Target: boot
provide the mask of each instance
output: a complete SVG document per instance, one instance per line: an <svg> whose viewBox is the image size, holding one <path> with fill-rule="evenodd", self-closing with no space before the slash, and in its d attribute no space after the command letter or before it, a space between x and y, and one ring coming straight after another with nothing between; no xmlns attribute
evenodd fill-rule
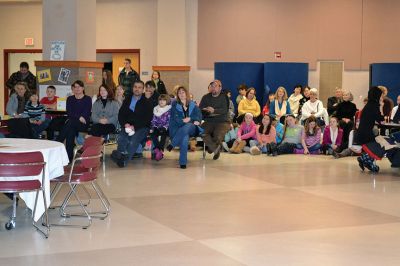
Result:
<svg viewBox="0 0 400 266"><path fill-rule="evenodd" d="M253 155L260 155L261 153L260 149L256 146L254 146L250 148L250 154Z"/></svg>
<svg viewBox="0 0 400 266"><path fill-rule="evenodd" d="M234 141L232 147L228 150L232 153L236 153L236 150L239 144L237 141Z"/></svg>
<svg viewBox="0 0 400 266"><path fill-rule="evenodd" d="M194 138L190 140L189 141L190 152L191 151L193 152L196 151L196 146L197 142L195 138Z"/></svg>
<svg viewBox="0 0 400 266"><path fill-rule="evenodd" d="M269 144L269 150L271 155L273 156L277 156L278 152L277 154L277 144L272 142L272 143Z"/></svg>
<svg viewBox="0 0 400 266"><path fill-rule="evenodd" d="M239 154L242 153L243 150L246 145L246 141L242 140L241 140L237 146L235 152L235 153Z"/></svg>
<svg viewBox="0 0 400 266"><path fill-rule="evenodd" d="M246 142L242 140L242 141L239 142L237 141L234 142L232 148L231 146L230 152L235 154L239 154L241 153L243 149L246 144Z"/></svg>

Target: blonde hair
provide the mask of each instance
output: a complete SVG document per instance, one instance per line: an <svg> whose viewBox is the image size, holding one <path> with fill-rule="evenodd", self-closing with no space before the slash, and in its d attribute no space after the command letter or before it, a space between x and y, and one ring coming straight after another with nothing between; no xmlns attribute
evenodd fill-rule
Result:
<svg viewBox="0 0 400 266"><path fill-rule="evenodd" d="M312 88L311 90L310 88L310 95L312 93L313 94L317 96L317 98L319 94L317 89L316 88Z"/></svg>
<svg viewBox="0 0 400 266"><path fill-rule="evenodd" d="M275 93L275 97L276 101L278 98L278 94L279 90L282 90L284 92L283 99L283 100L287 100L288 99L288 95L286 89L284 87L280 86L280 88L279 86Z"/></svg>

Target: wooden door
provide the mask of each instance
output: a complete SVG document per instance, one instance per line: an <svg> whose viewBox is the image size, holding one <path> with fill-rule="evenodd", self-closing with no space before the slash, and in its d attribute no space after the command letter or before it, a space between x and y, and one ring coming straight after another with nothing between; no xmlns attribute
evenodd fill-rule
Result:
<svg viewBox="0 0 400 266"><path fill-rule="evenodd" d="M118 84L118 76L121 70L123 69L124 65L125 58L127 58L131 59L131 65L134 70L140 74L140 66L139 53L113 53L112 56L113 68L112 73L113 71L113 78L116 84Z"/></svg>

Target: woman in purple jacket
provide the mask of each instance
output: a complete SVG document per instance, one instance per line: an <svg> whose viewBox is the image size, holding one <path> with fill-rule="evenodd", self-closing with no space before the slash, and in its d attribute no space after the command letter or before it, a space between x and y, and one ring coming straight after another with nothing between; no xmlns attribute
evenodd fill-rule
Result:
<svg viewBox="0 0 400 266"><path fill-rule="evenodd" d="M89 125L91 113L92 104L92 100L90 96L85 95L84 88L84 84L81 80L76 80L72 85L73 91L73 95L68 97L66 105L67 116L67 120L60 133L58 137L57 136L57 141L62 142L66 141L66 148L70 162L72 161L73 157L73 151L75 144L75 138L79 132L87 130Z"/></svg>

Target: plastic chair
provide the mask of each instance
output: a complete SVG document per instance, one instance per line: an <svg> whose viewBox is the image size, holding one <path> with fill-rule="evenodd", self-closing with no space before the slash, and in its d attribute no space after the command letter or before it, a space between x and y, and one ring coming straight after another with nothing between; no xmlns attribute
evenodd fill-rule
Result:
<svg viewBox="0 0 400 266"><path fill-rule="evenodd" d="M8 230L15 228L16 211L17 203L17 193L24 192L29 192L36 191L36 195L34 208L32 216L33 220L33 226L47 238L49 234L47 203L45 192L43 187L45 176L45 163L41 152L28 152L24 153L0 153L0 176L10 178L14 177L15 178L31 176L42 175L42 180L22 180L0 181L0 193L13 193L13 211L9 222L5 223L5 228ZM34 220L40 190L42 192L45 211L44 215L45 221L44 226L46 227L46 231L41 230Z"/></svg>
<svg viewBox="0 0 400 266"><path fill-rule="evenodd" d="M70 226L81 227L86 230L91 225L92 217L95 218L105 219L108 215L110 210L110 204L104 193L96 182L99 168L101 164L100 159L102 156L103 145L94 145L86 148L81 155L76 157L73 161L68 173L57 178L51 180L51 182L56 182L59 184L68 184L69 190L59 210L62 217L68 218L72 216L79 216L87 217L88 223L83 225L71 224L52 224L50 225L65 226ZM104 211L98 212L89 212L76 192L78 185L83 186L89 183L91 185L99 198L104 208ZM65 211L68 206L69 201L72 196L77 200L84 213L74 214L66 213ZM96 216L95 214L101 214Z"/></svg>

